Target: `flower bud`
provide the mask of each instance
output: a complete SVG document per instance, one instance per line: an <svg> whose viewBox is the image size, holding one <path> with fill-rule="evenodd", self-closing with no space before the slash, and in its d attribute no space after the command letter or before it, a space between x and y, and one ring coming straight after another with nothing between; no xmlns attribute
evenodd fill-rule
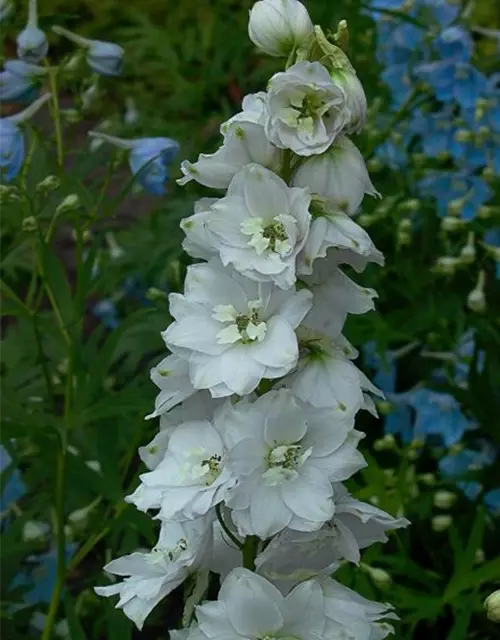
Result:
<svg viewBox="0 0 500 640"><path fill-rule="evenodd" d="M29 216L25 218L24 218L22 222L22 228L23 232L30 233L34 232L37 228L37 221L35 217L33 216Z"/></svg>
<svg viewBox="0 0 500 640"><path fill-rule="evenodd" d="M434 532L442 532L449 528L453 521L451 515L439 515L432 518L431 522L431 526Z"/></svg>
<svg viewBox="0 0 500 640"><path fill-rule="evenodd" d="M309 157L300 165L292 178L291 186L300 187L308 187L314 193L327 200L333 210L340 210L352 216L359 207L366 193L379 198L380 194L376 190L371 181L361 154L355 145L345 136L340 136L326 153Z"/></svg>
<svg viewBox="0 0 500 640"><path fill-rule="evenodd" d="M345 129L348 134L358 133L363 129L366 118L367 108L366 96L362 85L354 70L350 71L339 70L335 69L330 74L334 82L343 89L346 99L347 121Z"/></svg>
<svg viewBox="0 0 500 640"><path fill-rule="evenodd" d="M495 179L495 169L491 166L486 166L482 171L480 175L488 182L489 182Z"/></svg>
<svg viewBox="0 0 500 640"><path fill-rule="evenodd" d="M487 618L491 621L496 623L500 623L500 590L496 590L487 597L484 602L484 606L486 611Z"/></svg>
<svg viewBox="0 0 500 640"><path fill-rule="evenodd" d="M61 214L69 211L74 210L79 207L80 203L79 198L77 194L70 194L64 198L62 202L57 206L56 211L57 214Z"/></svg>
<svg viewBox="0 0 500 640"><path fill-rule="evenodd" d="M455 272L457 267L460 263L459 259L455 257L451 256L440 256L436 262L434 269L435 272L440 274L447 275L453 275Z"/></svg>
<svg viewBox="0 0 500 640"><path fill-rule="evenodd" d="M6 20L10 17L14 10L14 3L10 0L0 0L0 24Z"/></svg>
<svg viewBox="0 0 500 640"><path fill-rule="evenodd" d="M25 62L33 64L37 64L47 55L48 49L48 41L44 32L38 28L37 0L29 0L28 22L24 30L17 36L17 53L19 58Z"/></svg>
<svg viewBox="0 0 500 640"><path fill-rule="evenodd" d="M85 464L88 468L96 473L101 473L101 465L99 461L95 460L90 460L85 462Z"/></svg>
<svg viewBox="0 0 500 640"><path fill-rule="evenodd" d="M433 505L440 509L448 509L453 506L456 501L457 497L454 493L447 491L444 490L434 493Z"/></svg>
<svg viewBox="0 0 500 640"><path fill-rule="evenodd" d="M373 444L375 451L393 450L396 445L396 440L392 434L386 434L380 439L375 440L374 445Z"/></svg>
<svg viewBox="0 0 500 640"><path fill-rule="evenodd" d="M146 292L145 296L147 300L154 301L164 301L168 300L168 294L160 289L156 287L150 287Z"/></svg>
<svg viewBox="0 0 500 640"><path fill-rule="evenodd" d="M382 589L388 588L392 584L392 579L390 575L384 570L380 568L370 566L364 563L360 563L360 568L366 572L374 583L377 586Z"/></svg>
<svg viewBox="0 0 500 640"><path fill-rule="evenodd" d="M462 198L458 198L453 200L449 203L447 208L449 216L460 217L463 209L465 205L465 200Z"/></svg>
<svg viewBox="0 0 500 640"><path fill-rule="evenodd" d="M60 187L60 180L57 176L53 175L49 175L44 179L36 185L36 191L40 193L47 193L51 191L56 190Z"/></svg>
<svg viewBox="0 0 500 640"><path fill-rule="evenodd" d="M475 551L474 559L474 563L477 564L482 564L485 560L485 554L483 549L479 548Z"/></svg>
<svg viewBox="0 0 500 640"><path fill-rule="evenodd" d="M63 36L85 49L87 62L92 70L100 75L109 76L116 76L121 74L123 63L124 52L123 48L114 43L86 38L59 26L53 26L52 29L56 34Z"/></svg>
<svg viewBox="0 0 500 640"><path fill-rule="evenodd" d="M44 539L50 528L48 524L44 522L28 520L24 525L22 532L22 538L24 542L30 542L35 540Z"/></svg>
<svg viewBox="0 0 500 640"><path fill-rule="evenodd" d="M6 203L12 201L19 199L18 190L14 185L8 186L0 183L0 204Z"/></svg>
<svg viewBox="0 0 500 640"><path fill-rule="evenodd" d="M487 205L483 205L479 207L478 212L478 217L481 219L485 220L489 219L493 215L494 211L492 207Z"/></svg>
<svg viewBox="0 0 500 640"><path fill-rule="evenodd" d="M78 110L73 108L68 109L60 109L61 116L65 119L64 120L70 124L74 124L79 122L82 120L82 116Z"/></svg>
<svg viewBox="0 0 500 640"><path fill-rule="evenodd" d="M42 81L41 78L48 72L46 68L24 62L21 60L7 60L4 64L4 70L0 74L0 101L6 103L31 103L38 95Z"/></svg>
<svg viewBox="0 0 500 640"><path fill-rule="evenodd" d="M437 479L435 474L433 473L428 472L421 475L420 478L421 482L428 486L432 486L436 484Z"/></svg>
<svg viewBox="0 0 500 640"><path fill-rule="evenodd" d="M404 201L399 204L399 209L403 212L414 213L418 211L420 207L420 202L416 199L409 199Z"/></svg>
<svg viewBox="0 0 500 640"><path fill-rule="evenodd" d="M463 129L458 129L454 135L454 139L458 142L463 142L461 143L470 142L473 140L473 132L469 130Z"/></svg>
<svg viewBox="0 0 500 640"><path fill-rule="evenodd" d="M485 272L480 270L477 283L474 289L470 291L467 297L467 305L469 309L477 313L483 313L486 309L486 298L484 293L485 279Z"/></svg>
<svg viewBox="0 0 500 640"><path fill-rule="evenodd" d="M260 0L251 8L248 29L249 37L256 46L269 55L276 57L289 56L293 50L305 44L313 32L313 25L305 6L297 0Z"/></svg>
<svg viewBox="0 0 500 640"><path fill-rule="evenodd" d="M472 264L476 257L475 240L475 236L473 232L469 232L467 243L460 249L460 259L463 264Z"/></svg>
<svg viewBox="0 0 500 640"><path fill-rule="evenodd" d="M124 123L131 126L137 123L140 119L140 115L135 103L134 99L131 97L127 97L125 100L125 106L126 108L124 116Z"/></svg>
<svg viewBox="0 0 500 640"><path fill-rule="evenodd" d="M115 260L120 259L125 253L124 249L117 243L115 236L111 232L107 232L105 235L106 242L108 246L109 250L110 259Z"/></svg>
<svg viewBox="0 0 500 640"><path fill-rule="evenodd" d="M441 221L441 228L443 231L450 232L456 231L464 227L466 223L465 221L459 218L451 216L445 216Z"/></svg>

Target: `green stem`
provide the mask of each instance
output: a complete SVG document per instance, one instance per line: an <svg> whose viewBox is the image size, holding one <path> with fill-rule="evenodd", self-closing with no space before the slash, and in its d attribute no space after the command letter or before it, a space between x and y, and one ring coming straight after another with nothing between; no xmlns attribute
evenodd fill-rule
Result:
<svg viewBox="0 0 500 640"><path fill-rule="evenodd" d="M49 80L51 95L51 113L55 128L55 132L57 155L57 162L60 168L63 166L63 160L64 156L63 145L62 130L59 103L57 76L57 69L49 69Z"/></svg>
<svg viewBox="0 0 500 640"><path fill-rule="evenodd" d="M230 530L227 526L223 518L222 513L221 506L219 503L215 508L217 518L223 530L228 537L240 550L244 550L244 545Z"/></svg>
<svg viewBox="0 0 500 640"><path fill-rule="evenodd" d="M56 487L56 508L55 510L56 530L57 566L56 583L52 592L49 608L41 640L51 640L53 636L53 630L58 609L65 580L66 573L65 560L65 547L66 543L65 536L64 492L65 486L66 463L67 447L65 431L61 435L61 450L58 457L57 464Z"/></svg>
<svg viewBox="0 0 500 640"><path fill-rule="evenodd" d="M246 536L242 551L243 557L243 566L251 571L255 571L255 559L257 554L258 536Z"/></svg>

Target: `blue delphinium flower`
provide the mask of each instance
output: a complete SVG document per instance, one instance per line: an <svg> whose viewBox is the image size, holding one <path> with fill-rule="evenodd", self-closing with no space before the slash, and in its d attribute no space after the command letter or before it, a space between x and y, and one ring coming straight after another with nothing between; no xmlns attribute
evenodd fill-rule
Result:
<svg viewBox="0 0 500 640"><path fill-rule="evenodd" d="M26 489L22 479L20 471L16 467L10 474L2 489L0 496L0 511L3 512L13 503L20 499L25 493ZM0 472L3 473L11 465L12 461L8 453L4 447L0 445Z"/></svg>
<svg viewBox="0 0 500 640"><path fill-rule="evenodd" d="M162 195L166 192L165 183L168 177L167 165L172 161L179 151L179 144L174 140L165 137L149 138L143 138L132 140L127 140L108 135L100 132L89 132L90 137L100 138L118 147L129 151L129 165L131 170L145 190L154 195Z"/></svg>
<svg viewBox="0 0 500 640"><path fill-rule="evenodd" d="M500 227L496 227L488 230L484 236L484 240L485 244L499 249L498 253L496 253L496 278L500 280Z"/></svg>
<svg viewBox="0 0 500 640"><path fill-rule="evenodd" d="M29 103L36 99L39 94L42 82L42 78L47 72L46 68L27 63L20 60L9 60L4 63L4 69L0 74L0 102L7 103Z"/></svg>
<svg viewBox="0 0 500 640"><path fill-rule="evenodd" d="M18 174L23 164L25 153L24 137L20 128L20 124L31 117L51 96L50 94L45 94L23 111L10 117L0 118L0 182L11 182Z"/></svg>
<svg viewBox="0 0 500 640"><path fill-rule="evenodd" d="M419 65L414 71L416 77L426 82L434 91L436 98L444 103L454 100L465 109L473 107L478 99L484 94L487 86L487 80L484 75L469 63L442 60Z"/></svg>
<svg viewBox="0 0 500 640"><path fill-rule="evenodd" d="M35 64L41 61L47 54L49 45L45 33L38 27L37 0L29 0L28 18L28 22L25 28L21 31L17 37L17 53L19 58L25 62Z"/></svg>
<svg viewBox="0 0 500 640"><path fill-rule="evenodd" d="M122 73L124 57L125 53L123 48L116 44L111 42L89 39L74 33L60 26L53 26L53 31L59 35L62 35L86 50L86 60L92 70L96 73L106 76L117 76Z"/></svg>
<svg viewBox="0 0 500 640"><path fill-rule="evenodd" d="M118 311L113 301L108 299L103 299L94 305L92 309L93 316L96 316L107 329L112 330L119 326L119 316Z"/></svg>
<svg viewBox="0 0 500 640"><path fill-rule="evenodd" d="M496 516L500 515L500 488L496 488L486 493L483 497L483 501L492 514Z"/></svg>
<svg viewBox="0 0 500 640"><path fill-rule="evenodd" d="M464 171L432 171L417 183L417 189L421 196L436 198L437 204L437 209L440 216L444 217L449 213L448 208L451 203L461 201L461 217L466 220L471 220L475 217L480 206L484 205L493 195L493 191L482 178L470 174Z"/></svg>
<svg viewBox="0 0 500 640"><path fill-rule="evenodd" d="M443 30L436 38L433 43L434 48L441 59L445 59L450 61L463 62L469 62L471 58L473 49L473 42L469 32L460 26L452 26Z"/></svg>
<svg viewBox="0 0 500 640"><path fill-rule="evenodd" d="M438 436L447 447L457 443L463 438L465 432L475 428L474 424L464 416L456 399L451 395L434 391L424 388L420 388L408 394L410 406L415 410L415 416L414 433L417 438L424 440L429 436Z"/></svg>

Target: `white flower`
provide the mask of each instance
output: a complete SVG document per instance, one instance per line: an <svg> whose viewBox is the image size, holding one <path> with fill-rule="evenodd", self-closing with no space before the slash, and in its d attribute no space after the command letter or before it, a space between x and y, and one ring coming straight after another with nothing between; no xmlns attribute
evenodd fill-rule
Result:
<svg viewBox="0 0 500 640"><path fill-rule="evenodd" d="M324 610L324 600L321 586L312 581L298 585L291 593L285 596L266 579L244 568L236 568L228 575L222 584L217 601L205 603L197 607L196 612L199 628L205 639L216 640L273 640L277 638L287 639L314 640L329 637L324 635L325 626L329 623Z"/></svg>
<svg viewBox="0 0 500 640"><path fill-rule="evenodd" d="M367 106L366 96L362 84L353 69L340 70L338 67L331 70L331 76L333 81L343 89L346 97L346 107L348 114L347 124L344 130L348 133L359 133L362 129L366 120Z"/></svg>
<svg viewBox="0 0 500 640"><path fill-rule="evenodd" d="M154 470L140 476L143 488L139 494L141 501L138 505L135 493L127 498L127 502L132 502L143 510L144 505L148 509L160 509L157 517L163 520L175 518L179 520L192 519L207 514L209 510L223 500L229 488L233 486L235 479L226 464L226 450L222 437L215 424L206 420L186 422L179 425L172 431L164 457Z"/></svg>
<svg viewBox="0 0 500 640"><path fill-rule="evenodd" d="M152 470L161 462L167 449L169 438L174 429L182 422L195 421L207 419L211 421L214 411L218 405L218 401L211 398L210 394L206 391L197 392L181 404L160 416L160 431L148 445L139 448L138 452L141 459L148 468Z"/></svg>
<svg viewBox="0 0 500 640"><path fill-rule="evenodd" d="M256 535L263 539L272 536L286 527L303 531L316 531L333 515L332 482L347 478L365 465L363 457L356 449L362 434L353 429L354 421L349 417L343 418L335 410L318 410L298 400L286 388L279 391L272 391L257 399L253 404L233 407L234 445L229 451L227 465L238 479L237 485L227 494L226 503L233 511L232 517L240 535Z"/></svg>
<svg viewBox="0 0 500 640"><path fill-rule="evenodd" d="M326 335L335 339L342 331L348 313L355 314L362 314L374 309L374 300L377 296L376 290L359 286L341 271L332 260L324 259L316 261L313 275L302 277L313 294L313 305L303 322L303 326Z"/></svg>
<svg viewBox="0 0 500 640"><path fill-rule="evenodd" d="M277 57L289 55L293 49L303 45L313 33L313 25L305 6L297 0L262 0L255 3L251 10L248 28L249 37L257 47L269 55Z"/></svg>
<svg viewBox="0 0 500 640"><path fill-rule="evenodd" d="M297 291L293 290L284 291L277 289L270 283L257 283L241 276L233 270L226 269L217 261L213 260L206 264L197 264L189 267L186 275L184 295L170 294L170 313L176 319L162 334L169 349L188 361L190 379L196 389L209 389L213 397L227 396L232 394L245 395L254 391L263 378L274 379L285 375L296 365L298 358L298 345L294 329L298 326L312 305L312 294L306 290Z"/></svg>
<svg viewBox="0 0 500 640"><path fill-rule="evenodd" d="M204 186L226 190L235 174L248 164L255 163L273 170L279 168L281 151L269 143L262 125L246 121L232 123L228 128L223 144L214 154L200 154L197 162L191 163L186 160L181 163L181 167L184 177L178 180L178 184L184 185L193 179Z"/></svg>
<svg viewBox="0 0 500 640"><path fill-rule="evenodd" d="M391 611L392 607L387 604L381 604L367 599L329 577L321 577L314 582L321 584L324 600L324 613L328 620L325 630L324 638L341 638L347 640L381 640L394 631L391 625L384 621L388 619L397 619L396 615Z"/></svg>
<svg viewBox="0 0 500 640"><path fill-rule="evenodd" d="M151 369L150 374L151 380L161 389L155 401L155 410L145 418L148 419L159 416L192 395L196 392L190 381L188 373L188 364L183 360L175 355L170 355L162 360L160 363Z"/></svg>
<svg viewBox="0 0 500 640"><path fill-rule="evenodd" d="M261 91L254 94L247 94L242 101L242 111L237 113L221 125L220 130L221 134L225 136L229 133L231 126L234 122L249 122L264 125L267 119L267 109L266 105L267 101L267 94Z"/></svg>
<svg viewBox="0 0 500 640"><path fill-rule="evenodd" d="M276 174L256 164L251 164L242 169L232 180L226 196L211 205L210 210L197 213L182 222L182 227L187 230L187 243L183 246L187 251L194 247L194 258L200 255L198 248L202 240L217 251L224 266L231 264L242 275L257 281L272 281L284 290L292 287L296 281L295 268L296 257L306 241L310 219L309 209L310 197L307 189L291 188Z"/></svg>
<svg viewBox="0 0 500 640"><path fill-rule="evenodd" d="M155 547L149 553L135 552L112 561L103 568L109 573L124 577L123 581L107 586L94 588L97 594L108 597L118 594L120 598L116 606L123 609L124 613L141 629L146 618L156 605L186 579L189 574L208 562L207 553L212 544L212 526L211 519L201 518L194 522L180 523L171 522L162 524L158 541Z"/></svg>
<svg viewBox="0 0 500 640"><path fill-rule="evenodd" d="M369 235L347 215L341 212L331 212L324 209L313 200L311 210L313 216L307 240L302 251L299 255L297 269L298 273L307 275L312 273L314 260L327 257L327 251L332 260L338 264L347 263L359 272L363 270L368 262L375 262L382 266L384 262L383 256L374 245Z"/></svg>
<svg viewBox="0 0 500 640"><path fill-rule="evenodd" d="M369 176L363 157L357 148L347 136L341 134L325 154L308 158L300 163L292 178L291 186L309 187L311 192L326 200L331 210L336 211L342 211L352 216L358 209L365 194L380 196L374 187Z"/></svg>
<svg viewBox="0 0 500 640"><path fill-rule="evenodd" d="M363 373L351 362L351 358L355 356L350 345L345 344L342 336L338 336L334 342L323 334L301 327L300 336L301 356L296 370L281 380L281 384L291 389L296 396L318 408L334 408L341 413L352 415L365 406L364 390L383 396L382 392L372 385Z"/></svg>
<svg viewBox="0 0 500 640"><path fill-rule="evenodd" d="M182 219L180 225L186 236L182 244L184 251L194 258L205 260L209 260L217 255L217 251L212 245L212 235L206 223L212 214L212 206L219 200L216 198L202 198L194 203L194 209L195 214L189 218Z"/></svg>
<svg viewBox="0 0 500 640"><path fill-rule="evenodd" d="M330 575L339 565L340 561L344 559L357 564L360 559L360 550L374 543L387 541L386 531L408 526L410 522L404 518L394 518L380 509L352 498L341 484L335 484L334 489L335 514L320 530L312 532L295 531L286 529L277 535L256 558L256 570L269 579L288 586L319 574Z"/></svg>
<svg viewBox="0 0 500 640"><path fill-rule="evenodd" d="M242 555L241 549L236 546L234 542L230 540L222 528L218 520L215 520L213 526L213 546L209 568L213 572L219 574L223 580L231 570L241 565ZM231 519L231 512L228 508L223 507L222 512L224 519L226 525L234 535L238 539L237 531Z"/></svg>
<svg viewBox="0 0 500 640"><path fill-rule="evenodd" d="M275 74L268 83L268 119L266 123L266 132L269 139L277 147L290 149L299 156L308 156L325 152L343 128L346 118L345 97L341 88L334 84L327 70L318 62L298 62L286 71Z"/></svg>

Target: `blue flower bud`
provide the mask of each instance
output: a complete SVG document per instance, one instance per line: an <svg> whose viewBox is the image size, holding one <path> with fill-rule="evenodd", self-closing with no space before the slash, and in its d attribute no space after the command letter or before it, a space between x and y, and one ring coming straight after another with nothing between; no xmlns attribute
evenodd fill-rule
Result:
<svg viewBox="0 0 500 640"><path fill-rule="evenodd" d="M36 99L39 93L41 84L41 78L47 71L46 69L35 65L29 64L20 60L7 60L4 65L4 70L0 74L0 101L6 103L20 102L23 103L29 103Z"/></svg>
<svg viewBox="0 0 500 640"><path fill-rule="evenodd" d="M120 75L122 70L123 64L124 51L122 47L114 43L86 38L59 26L53 26L54 32L67 38L82 47L86 49L86 59L91 69L96 73L107 76L113 76Z"/></svg>
<svg viewBox="0 0 500 640"><path fill-rule="evenodd" d="M98 74L106 76L116 76L121 74L123 66L124 49L115 43L93 40L90 45L87 52L87 61L91 69Z"/></svg>
<svg viewBox="0 0 500 640"><path fill-rule="evenodd" d="M129 165L132 172L145 190L154 195L162 195L166 192L165 183L168 177L167 164L172 161L179 150L179 144L174 140L162 137L152 138L143 138L132 140L127 140L108 135L100 132L90 132L90 136L104 140L118 147L129 151Z"/></svg>
<svg viewBox="0 0 500 640"><path fill-rule="evenodd" d="M37 0L29 0L28 22L24 30L17 36L17 49L18 57L25 62L35 64L41 61L47 55L48 49L48 41L44 32L38 27Z"/></svg>
<svg viewBox="0 0 500 640"><path fill-rule="evenodd" d="M12 0L0 0L0 24L6 20L10 17L14 10L14 5Z"/></svg>
<svg viewBox="0 0 500 640"><path fill-rule="evenodd" d="M24 138L19 125L33 115L51 96L51 94L45 94L41 97L22 112L6 118L0 118L0 182L10 182L18 175L25 157L25 151Z"/></svg>

